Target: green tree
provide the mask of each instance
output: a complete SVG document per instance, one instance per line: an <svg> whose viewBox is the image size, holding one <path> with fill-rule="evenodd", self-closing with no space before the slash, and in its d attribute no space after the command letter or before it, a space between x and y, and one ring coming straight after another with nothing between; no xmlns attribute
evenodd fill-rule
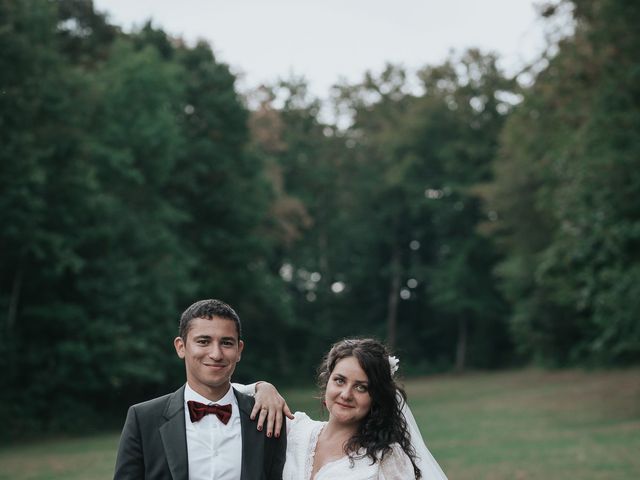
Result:
<svg viewBox="0 0 640 480"><path fill-rule="evenodd" d="M91 193L91 167L79 157L83 142L81 129L87 118L86 113L75 108L74 98L80 98L86 84L68 65L58 49L56 30L57 20L55 6L45 2L22 2L2 1L0 5L1 28L0 83L0 209L3 225L0 247L2 258L2 292L0 299L6 320L2 325L1 352L7 388L2 388L2 400L12 405L12 385L23 385L36 396L46 390L46 386L32 380L48 379L55 370L57 362L50 336L57 337L56 326L29 314L39 308L53 316L74 310L72 294L63 287L64 280L83 266L79 240L68 235L82 224L86 217L83 207ZM9 407L2 409L11 430L16 411Z"/></svg>
<svg viewBox="0 0 640 480"><path fill-rule="evenodd" d="M86 65L68 51L57 3L41 2L4 2L2 43L11 48L3 49L2 108L2 153L0 210L7 226L2 235L2 305L8 316L3 324L2 355L8 367L2 401L10 429L28 432L31 427L59 429L80 427L72 418L99 423L137 394L153 391L168 381L172 365L168 341L174 330L177 294L186 286L186 263L175 234L175 223L182 218L163 198L163 187L169 179L180 141L179 130L170 107L180 96L175 67L166 66L152 50L136 52L123 39L104 63ZM27 417L18 411L25 406L12 396L17 393L34 397L28 408L37 414L34 425L17 424ZM99 399L112 407L101 411L91 407Z"/></svg>
<svg viewBox="0 0 640 480"><path fill-rule="evenodd" d="M370 299L381 310L380 297L386 301L387 336L391 343L397 334L402 339L398 343L418 357L428 349L430 362L448 365L454 360L458 370L465 367L468 349L472 352L471 364L488 366L500 364L508 356L509 345L502 322L506 307L497 291L491 271L497 257L493 245L475 230L484 217L474 187L490 177L490 166L497 144L497 136L510 106L500 99L512 90L513 84L498 71L495 57L470 50L458 59L452 59L441 66L428 68L420 73L426 92L420 96L408 94L406 84L406 73L390 66L378 79L369 76L362 85L342 91L356 113L352 134L358 140L363 162L366 166L361 179L370 231L378 232L373 242L379 242L375 250L378 264L373 267L388 286L376 292L378 300Z"/></svg>
<svg viewBox="0 0 640 480"><path fill-rule="evenodd" d="M273 268L279 270L286 283L294 312L294 317L286 332L288 343L297 347L289 350L289 369L296 368L299 374L307 377L313 374L315 365L330 343L342 336L355 334L362 323L348 306L348 292L334 292L332 285L341 285L353 261L349 254L353 228L353 193L350 189L352 173L349 163L349 152L335 127L320 119L321 102L310 95L303 79L292 78L272 86L262 88L258 94L261 104L252 117L252 133L255 152L263 158L268 168L276 196L270 214L271 230L276 246Z"/></svg>
<svg viewBox="0 0 640 480"><path fill-rule="evenodd" d="M290 318L290 310L281 280L268 261L274 244L269 236L264 235L273 194L262 158L249 150L248 112L234 88L235 79L227 65L217 62L209 46L203 42L193 47L178 46L175 58L184 70L180 81L185 87L180 122L184 143L178 158L167 193L173 205L188 216L180 228L180 236L192 260L190 274L194 288L185 305L196 298L221 298L237 308L244 322L247 347L239 373L251 377L273 375L285 366L283 360L288 348L281 333ZM267 357L262 354L266 351L272 352Z"/></svg>
<svg viewBox="0 0 640 480"><path fill-rule="evenodd" d="M558 53L540 73L505 129L492 198L500 218L499 235L509 253L500 268L505 290L514 304L513 329L522 351L535 358L554 363L579 362L609 363L637 361L640 342L636 281L638 277L638 168L639 137L635 127L639 118L637 51L640 39L635 26L640 18L640 9L634 3L603 0L574 1L575 32L559 44Z"/></svg>

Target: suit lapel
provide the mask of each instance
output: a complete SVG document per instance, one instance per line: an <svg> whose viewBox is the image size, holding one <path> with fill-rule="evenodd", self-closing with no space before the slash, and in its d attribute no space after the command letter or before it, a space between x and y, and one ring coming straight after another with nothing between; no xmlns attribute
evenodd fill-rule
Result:
<svg viewBox="0 0 640 480"><path fill-rule="evenodd" d="M253 480L262 478L262 468L264 461L264 433L257 430L255 421L250 420L250 414L253 407L253 403L251 397L241 394L234 389L239 408L239 412L241 421L242 453L241 480Z"/></svg>
<svg viewBox="0 0 640 480"><path fill-rule="evenodd" d="M167 421L161 425L159 429L167 461L173 480L188 480L188 462L185 419L184 408L184 386L170 396L163 416Z"/></svg>

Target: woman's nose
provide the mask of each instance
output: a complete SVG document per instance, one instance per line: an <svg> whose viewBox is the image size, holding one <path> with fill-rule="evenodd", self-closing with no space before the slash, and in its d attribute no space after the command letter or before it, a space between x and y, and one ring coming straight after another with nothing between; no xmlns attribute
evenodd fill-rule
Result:
<svg viewBox="0 0 640 480"><path fill-rule="evenodd" d="M346 386L341 390L340 394L341 398L346 399L351 399L352 395L351 389Z"/></svg>

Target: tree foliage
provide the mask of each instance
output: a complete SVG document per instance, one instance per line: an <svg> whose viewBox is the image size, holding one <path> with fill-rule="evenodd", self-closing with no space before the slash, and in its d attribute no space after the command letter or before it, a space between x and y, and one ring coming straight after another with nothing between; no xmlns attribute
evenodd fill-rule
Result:
<svg viewBox="0 0 640 480"><path fill-rule="evenodd" d="M190 46L150 23L125 34L84 0L0 0L0 306L1 418L7 436L120 423L126 405L165 392L184 381L183 368L172 350L180 312L196 299L218 297L235 306L242 317L246 347L237 374L239 380L267 379L283 384L312 379L315 366L330 343L346 336L374 335L395 346L410 373L504 367L518 363L605 365L636 362L640 359L640 224L638 34L639 6L611 0L560 1L543 10L550 22L571 7L574 28L529 71L536 73L527 85L504 74L495 55L470 49L416 74L393 64L356 82L338 84L325 102L311 96L304 78L283 79L244 98L235 87L235 76L204 41Z"/></svg>
<svg viewBox="0 0 640 480"><path fill-rule="evenodd" d="M219 296L236 305L250 319L261 320L270 314L274 333L287 318L287 306L277 295L278 286L262 258L270 244L258 235L269 203L269 187L258 160L247 152L246 112L227 66L216 61L207 45L185 46L150 25L131 35L120 34L85 2L1 2L2 140L0 169L2 219L2 309L5 313L0 354L4 365L3 414L10 428L25 428L14 419L23 417L17 395L33 398L29 406L45 429L80 428L74 417L98 424L131 403L182 382L183 374L172 348L179 312L197 298ZM264 339L266 328L256 322L249 339ZM110 406L104 412L90 407L98 400ZM278 369L263 363L262 375Z"/></svg>
<svg viewBox="0 0 640 480"><path fill-rule="evenodd" d="M514 306L512 327L521 350L547 363L584 362L601 363L637 361L640 347L640 326L637 300L638 246L639 138L637 128L640 111L638 80L639 63L637 55L640 39L636 27L640 10L634 2L575 1L575 33L561 42L558 53L540 73L525 95L524 101L509 120L504 130L501 151L495 164L496 180L490 197L501 218L498 236L509 253L499 268L504 289Z"/></svg>

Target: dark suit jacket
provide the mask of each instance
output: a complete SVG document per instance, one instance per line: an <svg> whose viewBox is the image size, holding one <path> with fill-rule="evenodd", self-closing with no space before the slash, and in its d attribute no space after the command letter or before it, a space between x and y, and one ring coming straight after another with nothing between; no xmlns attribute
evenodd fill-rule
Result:
<svg viewBox="0 0 640 480"><path fill-rule="evenodd" d="M126 419L119 445L114 476L114 480L188 480L188 464L184 404L184 385L176 392L130 407ZM267 438L265 433L256 429L256 423L249 418L255 400L234 390L238 403L241 421L242 449L241 480L281 480L286 452L286 436L283 427L280 439Z"/></svg>

